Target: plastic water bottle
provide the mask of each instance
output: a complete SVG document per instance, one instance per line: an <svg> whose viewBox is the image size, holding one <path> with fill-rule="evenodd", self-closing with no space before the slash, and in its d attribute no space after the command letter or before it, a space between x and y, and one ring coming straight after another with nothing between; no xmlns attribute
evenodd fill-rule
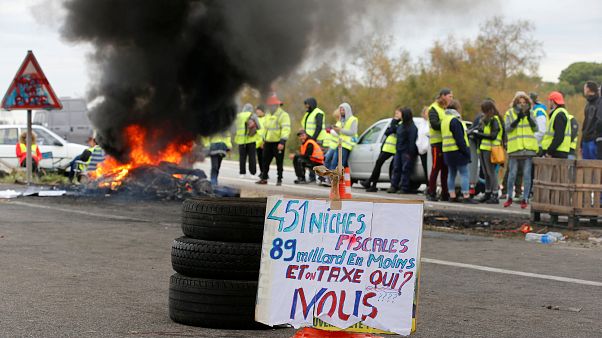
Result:
<svg viewBox="0 0 602 338"><path fill-rule="evenodd" d="M553 237L557 240L555 241L560 241L564 240L565 236L562 233L558 232L549 232L545 234L552 237Z"/></svg>
<svg viewBox="0 0 602 338"><path fill-rule="evenodd" d="M549 244L553 243L557 241L557 237L551 236L547 234L527 233L525 237L525 240L529 242L535 242L543 244Z"/></svg>

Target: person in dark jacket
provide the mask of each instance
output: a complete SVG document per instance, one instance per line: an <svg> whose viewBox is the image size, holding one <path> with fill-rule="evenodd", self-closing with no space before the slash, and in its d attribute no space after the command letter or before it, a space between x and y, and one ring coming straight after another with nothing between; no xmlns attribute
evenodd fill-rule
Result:
<svg viewBox="0 0 602 338"><path fill-rule="evenodd" d="M566 135L567 124L569 123L567 114L566 113L564 98L560 92L555 92L549 93L549 118L547 131L542 144L544 156L549 157L567 159L569 154L570 149L571 135ZM557 110L560 111L556 114L555 114ZM569 124L569 131L571 129Z"/></svg>
<svg viewBox="0 0 602 338"><path fill-rule="evenodd" d="M502 140L503 128L500 116L495 104L492 100L484 100L481 105L481 109L484 115L480 121L479 126L476 130L472 130L472 134L479 138L480 160L481 165L485 178L486 183L485 188L485 196L478 202L490 204L499 204L499 199L498 194L499 186L495 166L491 161L491 154L493 146L498 146L502 144Z"/></svg>
<svg viewBox="0 0 602 338"><path fill-rule="evenodd" d="M410 178L418 152L416 142L418 135L418 130L413 121L413 115L411 109L406 107L401 109L402 117L402 123L397 128L396 153L394 159L393 176L391 179L391 186L388 191L390 193L399 192L403 194L408 193L416 193L410 190Z"/></svg>
<svg viewBox="0 0 602 338"><path fill-rule="evenodd" d="M602 123L602 111L600 111L601 101L599 93L599 87L594 81L587 81L584 86L584 95L587 101L584 111L584 118L582 126L582 135L581 146L582 158L586 160L593 160L597 159L596 138L601 135L598 134L596 128L598 123Z"/></svg>
<svg viewBox="0 0 602 338"><path fill-rule="evenodd" d="M471 160L471 157L466 130L461 120L460 113L453 109L447 109L445 119L441 125L443 140L442 148L444 159L449 171L448 180L448 187L455 187L456 176L460 174L461 190L463 197L462 202L472 204L477 202L470 197L469 188L469 171L468 166ZM459 202L460 200L456 195L455 189L450 189L449 193L451 202ZM452 140L449 139L450 134Z"/></svg>
<svg viewBox="0 0 602 338"><path fill-rule="evenodd" d="M398 126L402 118L401 108L395 109L394 116L385 132L385 142L382 144L380 154L376 161L370 178L366 181L362 181L361 184L366 188L366 192L377 192L378 190L376 186L379 180L383 164L389 159L395 155L397 143L396 141L397 137L396 135Z"/></svg>
<svg viewBox="0 0 602 338"><path fill-rule="evenodd" d="M443 88L440 91L436 101L429 106L429 110L428 117L430 129L430 138L432 158L432 166L428 181L427 198L430 201L438 201L436 194L437 186L437 179L440 172L441 191L440 200L445 201L449 201L449 196L447 182L448 171L444 159L442 152L441 127L441 122L445 115L445 109L452 103L453 94L450 88Z"/></svg>

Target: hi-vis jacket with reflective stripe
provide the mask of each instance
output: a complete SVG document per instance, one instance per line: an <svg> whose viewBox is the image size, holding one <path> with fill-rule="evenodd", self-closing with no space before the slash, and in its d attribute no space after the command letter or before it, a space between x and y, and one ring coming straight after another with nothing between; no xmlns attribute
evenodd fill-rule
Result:
<svg viewBox="0 0 602 338"><path fill-rule="evenodd" d="M491 151L493 146L498 146L502 144L503 126L499 118L496 114L484 127L483 133L489 135L491 132L491 124L493 120L497 121L499 127L499 131L495 139L493 140L483 138L480 145L479 149L485 151Z"/></svg>
<svg viewBox="0 0 602 338"><path fill-rule="evenodd" d="M339 133L341 139L342 145L342 147L346 149L351 151L357 142L358 137L357 133L352 136L346 135L343 132ZM346 119L342 129L348 130L352 128L351 127L354 121L359 125L359 121L357 117L355 116L351 116L350 118Z"/></svg>
<svg viewBox="0 0 602 338"><path fill-rule="evenodd" d="M290 118L289 114L280 107L274 112L266 115L265 123L266 127L266 133L265 142L280 142L281 140L285 141L289 138L291 129L291 125Z"/></svg>
<svg viewBox="0 0 602 338"><path fill-rule="evenodd" d="M442 152L450 152L460 150L456 143L456 141L450 128L451 120L456 119L461 120L457 116L446 114L441 122L442 144ZM464 123L461 123L463 127L465 144L469 145L466 131L466 127Z"/></svg>
<svg viewBox="0 0 602 338"><path fill-rule="evenodd" d="M556 150L556 151L560 152L564 152L568 153L570 151L571 139L571 126L568 111L564 108L557 108L552 114L548 121L547 130L542 141L542 150L547 151L552 143L554 136L555 131L554 128L554 124L555 120L559 114L564 114L567 122L565 127L563 140Z"/></svg>
<svg viewBox="0 0 602 338"><path fill-rule="evenodd" d="M436 130L431 127L429 122L430 134L430 144L442 143L442 132ZM446 114L445 109L440 106L436 101L429 106L428 110L429 112L433 109L436 111L439 117L440 122L442 123Z"/></svg>
<svg viewBox="0 0 602 338"><path fill-rule="evenodd" d="M301 122L302 127L304 128L306 132L310 137L313 136L316 130L316 117L321 114L322 116L322 123L321 130L316 140L319 142L323 142L327 134L325 124L325 115L323 111L319 108L315 108L311 113L307 112L304 115Z"/></svg>
<svg viewBox="0 0 602 338"><path fill-rule="evenodd" d="M535 132L529 123L528 118L525 116L520 120L515 128L507 131L507 152L510 154L518 151L527 150L537 152L539 148L537 140L535 136ZM518 116L515 110L512 108L505 113L505 118L507 126L517 120Z"/></svg>

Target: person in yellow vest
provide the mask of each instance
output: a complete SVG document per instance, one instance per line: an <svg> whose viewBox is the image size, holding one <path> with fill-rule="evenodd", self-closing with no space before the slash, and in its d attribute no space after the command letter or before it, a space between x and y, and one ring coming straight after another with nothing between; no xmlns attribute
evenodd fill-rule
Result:
<svg viewBox="0 0 602 338"><path fill-rule="evenodd" d="M242 111L238 113L235 121L236 125L235 143L238 145L239 155L239 173L241 178L246 178L246 163L248 157L249 171L252 176L256 175L257 170L256 157L256 142L258 139L258 131L260 127L258 118L254 111L253 107L250 103L246 103L243 107Z"/></svg>
<svg viewBox="0 0 602 338"><path fill-rule="evenodd" d="M326 130L327 133L323 143L323 148L326 150L324 162L326 167L330 167L330 164L335 154L338 150L338 146L339 136L334 128L342 126L341 120L341 116L339 108L338 108L333 111L332 116L335 120L335 124L328 127ZM325 178L320 176L318 179L321 183L326 185L330 185L329 178Z"/></svg>
<svg viewBox="0 0 602 338"><path fill-rule="evenodd" d="M351 151L357 142L359 121L357 117L353 115L351 105L345 102L339 106L339 111L341 115L341 127L335 126L333 128L338 134L342 144L342 163L343 167L348 167L348 159ZM336 168L338 164L338 151L336 151L328 168L332 170Z"/></svg>
<svg viewBox="0 0 602 338"><path fill-rule="evenodd" d="M317 102L315 98L312 97L305 99L304 104L306 111L301 121L301 125L309 137L317 141L318 144L322 145L325 138L326 138L325 115L321 109L317 107Z"/></svg>
<svg viewBox="0 0 602 338"><path fill-rule="evenodd" d="M410 188L410 177L413 172L415 162L418 152L416 143L418 136L418 129L413 120L413 114L410 108L406 107L400 109L402 113L402 123L397 127L396 136L396 153L393 160L393 174L391 178L391 185L387 192L390 193L395 193L397 192L402 194L417 193Z"/></svg>
<svg viewBox="0 0 602 338"><path fill-rule="evenodd" d="M203 137L202 140L203 145L208 151L211 161L211 169L210 178L212 186L218 186L218 178L219 172L223 158L231 151L232 145L230 135L228 132L223 132L207 137Z"/></svg>
<svg viewBox="0 0 602 338"><path fill-rule="evenodd" d="M542 141L542 149L545 157L568 159L571 143L571 127L569 119L569 114L564 105L565 103L564 99L561 93L555 91L550 93L548 98L549 104L549 113L550 117L548 120L547 130Z"/></svg>
<svg viewBox="0 0 602 338"><path fill-rule="evenodd" d="M477 129L472 129L472 134L476 136L480 143L479 147L481 168L485 179L485 196L478 201L482 203L493 204L499 204L499 183L496 169L496 165L492 163L491 158L492 147L502 145L503 129L502 119L500 118L500 114L493 101L488 99L483 101L481 105L481 110L483 114Z"/></svg>
<svg viewBox="0 0 602 338"><path fill-rule="evenodd" d="M369 179L365 181L361 181L362 186L366 187L366 192L377 192L378 190L376 186L379 181L383 164L389 159L395 155L396 151L397 135L396 135L398 127L402 118L401 108L397 108L394 113L394 115L388 127L385 131L385 140L381 147L380 153L376 161Z"/></svg>
<svg viewBox="0 0 602 338"><path fill-rule="evenodd" d="M259 166L259 170L261 174L262 171L263 162L263 151L267 130L265 127L265 106L260 104L256 107L255 112L257 116L260 128L257 132L258 136L256 140L257 160Z"/></svg>
<svg viewBox="0 0 602 338"><path fill-rule="evenodd" d="M570 128L571 126L571 142L570 149L568 157L568 159L575 160L576 160L576 154L577 144L578 138L579 124L577 120L572 114L568 113Z"/></svg>
<svg viewBox="0 0 602 338"><path fill-rule="evenodd" d="M27 147L26 143L27 141L27 132L22 132L19 137L19 141L16 145L16 154L20 167L26 167ZM32 132L31 137L32 172L36 173L39 167L39 163L42 158L40 150L36 143L36 134Z"/></svg>
<svg viewBox="0 0 602 338"><path fill-rule="evenodd" d="M294 182L296 184L307 184L311 182L306 180L305 176L306 168L313 172L313 167L325 164L324 163L324 154L321 147L314 139L310 138L306 131L302 129L297 134L298 137L301 144L299 153L289 155L290 159L292 159L294 168L297 178Z"/></svg>
<svg viewBox="0 0 602 338"><path fill-rule="evenodd" d="M290 117L288 113L282 109L283 102L279 100L275 93L267 99L267 103L269 111L265 118L265 123L266 133L263 154L263 163L261 167L262 171L260 176L260 180L255 183L264 185L268 183L268 178L269 168L273 159L276 158L277 172L277 186L282 185L283 171L283 166L285 147L287 141L290 135L291 127Z"/></svg>
<svg viewBox="0 0 602 338"><path fill-rule="evenodd" d="M427 197L428 201L437 201L436 193L437 189L437 178L441 172L441 200L445 201L449 200L449 195L447 182L448 174L448 168L445 162L442 151L441 121L445 115L445 110L453 100L453 94L451 90L443 87L440 91L436 101L432 103L429 107L428 117L430 128L429 134L430 138L432 157L432 166L428 184Z"/></svg>
<svg viewBox="0 0 602 338"><path fill-rule="evenodd" d="M447 185L451 187L455 187L456 176L460 174L461 192L463 196L462 200L457 196L454 188L449 191L451 202L461 202L471 204L478 203L470 197L469 186L469 172L468 165L471 161L471 157L466 127L462 121L459 112L453 109L447 109L440 126L442 139L442 152L449 170L449 173Z"/></svg>
<svg viewBox="0 0 602 338"><path fill-rule="evenodd" d="M532 170L532 158L536 156L539 150L539 146L535 134L538 130L533 109L533 103L528 95L524 91L520 91L515 94L509 110L505 114L505 130L507 134L508 170L509 171L507 185L507 200L504 204L504 207L509 207L513 202L513 190L516 180L518 171L522 169L522 175L524 187L523 193L523 197L520 203L522 209L527 208L531 188Z"/></svg>

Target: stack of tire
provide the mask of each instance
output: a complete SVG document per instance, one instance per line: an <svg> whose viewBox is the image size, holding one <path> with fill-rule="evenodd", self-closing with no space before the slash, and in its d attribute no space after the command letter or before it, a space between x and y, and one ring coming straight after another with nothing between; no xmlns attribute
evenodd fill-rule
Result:
<svg viewBox="0 0 602 338"><path fill-rule="evenodd" d="M171 257L173 269L178 273L171 275L169 293L169 316L173 321L183 324L211 328L234 329L256 329L268 327L254 321L254 315L266 203L266 199L252 198L197 198L184 201L182 215L182 229L185 236L175 239L172 245Z"/></svg>

